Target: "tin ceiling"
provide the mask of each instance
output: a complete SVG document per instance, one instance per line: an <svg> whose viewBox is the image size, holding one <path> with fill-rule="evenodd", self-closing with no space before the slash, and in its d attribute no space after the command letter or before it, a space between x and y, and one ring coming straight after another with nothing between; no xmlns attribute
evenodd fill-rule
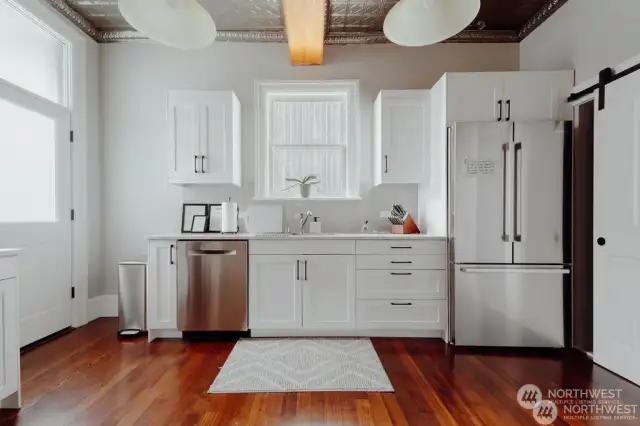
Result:
<svg viewBox="0 0 640 426"><path fill-rule="evenodd" d="M452 42L519 42L569 0L482 0L481 10L475 22L462 32L448 41ZM286 42L281 0L201 0L202 4L211 14L218 28L218 41ZM387 43L381 29L385 16L398 0L327 0L327 19L325 44ZM90 36L99 42L116 42L142 38L127 23L119 13L116 0L46 0L54 7Z"/></svg>

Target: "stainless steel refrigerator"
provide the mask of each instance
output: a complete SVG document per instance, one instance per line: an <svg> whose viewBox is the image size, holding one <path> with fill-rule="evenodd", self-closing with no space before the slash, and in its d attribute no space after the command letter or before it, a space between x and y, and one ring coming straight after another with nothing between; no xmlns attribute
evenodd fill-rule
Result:
<svg viewBox="0 0 640 426"><path fill-rule="evenodd" d="M451 129L449 145L449 212L451 311L451 342L461 346L565 347L566 328L565 311L569 310L568 295L570 267L571 149L571 126L569 122L542 122L480 123L458 123Z"/></svg>

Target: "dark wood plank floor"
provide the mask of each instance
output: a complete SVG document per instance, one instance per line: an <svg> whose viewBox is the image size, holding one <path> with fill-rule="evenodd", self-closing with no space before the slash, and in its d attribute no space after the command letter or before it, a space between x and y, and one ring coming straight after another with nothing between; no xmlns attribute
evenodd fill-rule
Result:
<svg viewBox="0 0 640 426"><path fill-rule="evenodd" d="M628 404L640 404L640 389L599 367L578 353L536 354L454 351L439 340L409 339L374 339L374 345L395 388L396 393L313 393L208 395L206 391L233 347L232 343L187 343L179 341L163 341L149 345L143 341L119 342L115 336L116 321L112 319L100 319L22 356L22 373L24 408L20 412L4 411L0 414L0 424L49 426L60 425L381 425L536 425L531 412L519 407L515 394L522 384L534 383L544 390L559 388L622 388L621 397ZM553 424L621 424L616 422L568 420L559 419ZM632 420L623 424L638 424Z"/></svg>

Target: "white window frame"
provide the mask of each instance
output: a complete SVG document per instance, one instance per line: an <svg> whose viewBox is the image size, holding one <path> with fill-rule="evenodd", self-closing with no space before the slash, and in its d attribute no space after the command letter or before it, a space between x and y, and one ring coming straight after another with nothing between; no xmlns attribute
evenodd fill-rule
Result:
<svg viewBox="0 0 640 426"><path fill-rule="evenodd" d="M345 174L346 186L344 195L340 197L312 197L311 200L336 200L359 199L359 155L360 143L359 84L358 80L322 80L308 81L256 81L255 88L255 123L256 128L255 141L255 199L300 200L296 198L286 197L270 193L270 168L268 115L269 111L269 98L275 96L284 96L288 94L318 96L341 96L346 98L346 130L347 138L345 162Z"/></svg>

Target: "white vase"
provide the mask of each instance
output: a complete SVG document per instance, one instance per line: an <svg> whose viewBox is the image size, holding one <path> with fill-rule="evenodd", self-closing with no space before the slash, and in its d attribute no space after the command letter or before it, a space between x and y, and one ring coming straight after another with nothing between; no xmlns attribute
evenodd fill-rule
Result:
<svg viewBox="0 0 640 426"><path fill-rule="evenodd" d="M311 185L309 184L301 184L299 185L300 189L300 192L301 198L307 199L310 195Z"/></svg>

